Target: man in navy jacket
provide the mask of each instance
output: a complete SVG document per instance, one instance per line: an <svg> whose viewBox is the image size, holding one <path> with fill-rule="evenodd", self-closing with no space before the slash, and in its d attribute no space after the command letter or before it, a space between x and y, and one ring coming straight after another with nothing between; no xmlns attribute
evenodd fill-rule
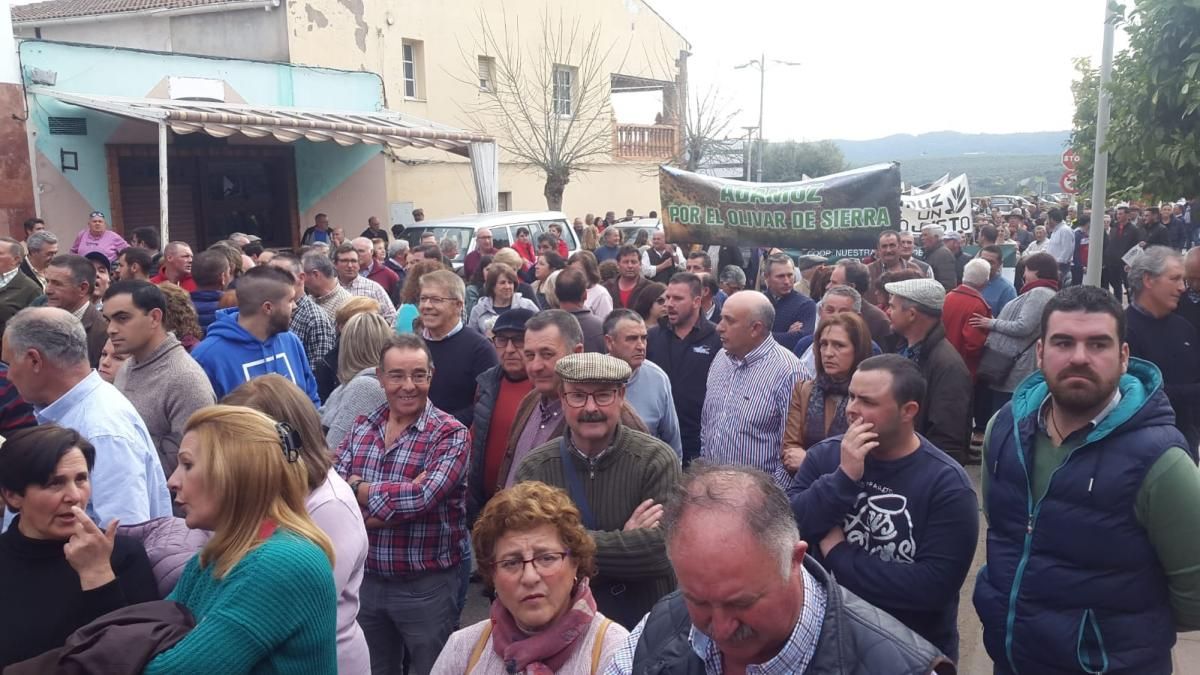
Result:
<svg viewBox="0 0 1200 675"><path fill-rule="evenodd" d="M800 338L813 332L816 314L816 303L810 298L795 291L795 267L791 257L783 253L775 253L765 259L767 296L775 310L775 319L772 329L772 334L776 341L789 350L793 349Z"/></svg>
<svg viewBox="0 0 1200 675"><path fill-rule="evenodd" d="M700 421L707 388L709 367L722 346L714 326L701 315L702 282L698 275L682 271L672 277L664 294L666 314L660 325L649 328L647 338L647 357L666 372L671 383L672 395L678 416L684 465L688 464L700 455Z"/></svg>

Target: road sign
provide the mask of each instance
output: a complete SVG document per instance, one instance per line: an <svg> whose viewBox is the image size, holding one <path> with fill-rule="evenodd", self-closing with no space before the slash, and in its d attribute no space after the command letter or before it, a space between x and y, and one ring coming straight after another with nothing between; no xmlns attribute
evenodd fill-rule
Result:
<svg viewBox="0 0 1200 675"><path fill-rule="evenodd" d="M1063 173L1060 179L1059 184L1063 191L1070 194L1077 194L1076 183L1077 177L1075 171L1069 170Z"/></svg>
<svg viewBox="0 0 1200 675"><path fill-rule="evenodd" d="M1080 161L1080 157L1076 151L1072 149L1066 149L1061 156L1061 163L1064 169L1065 169L1069 172L1074 172Z"/></svg>

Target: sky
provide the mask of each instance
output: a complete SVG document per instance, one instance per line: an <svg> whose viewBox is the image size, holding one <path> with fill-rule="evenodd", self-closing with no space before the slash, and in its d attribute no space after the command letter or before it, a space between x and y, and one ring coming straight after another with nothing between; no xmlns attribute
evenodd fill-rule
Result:
<svg viewBox="0 0 1200 675"><path fill-rule="evenodd" d="M772 140L869 139L895 134L951 130L972 133L1002 133L1065 130L1072 128L1073 101L1070 90L1074 57L1089 56L1099 65L1102 48L1104 0L738 0L646 0L692 44L688 76L693 94L714 87L740 113L736 127L758 124L759 75L756 69L735 70L735 66L767 54L764 136ZM1118 27L1117 50L1128 44ZM772 60L799 62L799 66L775 65Z"/></svg>

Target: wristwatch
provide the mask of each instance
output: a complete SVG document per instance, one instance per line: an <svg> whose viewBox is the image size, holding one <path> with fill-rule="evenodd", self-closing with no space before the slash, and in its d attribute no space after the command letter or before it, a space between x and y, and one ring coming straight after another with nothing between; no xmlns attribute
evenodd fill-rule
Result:
<svg viewBox="0 0 1200 675"><path fill-rule="evenodd" d="M367 481L361 478L350 483L349 485L356 500L358 499L358 490L360 485Z"/></svg>

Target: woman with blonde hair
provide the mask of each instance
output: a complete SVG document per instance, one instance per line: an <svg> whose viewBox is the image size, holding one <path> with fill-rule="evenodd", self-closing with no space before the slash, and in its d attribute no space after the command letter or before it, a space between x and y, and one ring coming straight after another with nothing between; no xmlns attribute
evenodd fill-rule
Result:
<svg viewBox="0 0 1200 675"><path fill-rule="evenodd" d="M573 266L583 272L587 280L587 291L584 305L602 320L613 310L612 296L601 283L602 279L597 258L590 250L576 251L568 260L568 265Z"/></svg>
<svg viewBox="0 0 1200 675"><path fill-rule="evenodd" d="M367 313L373 313L378 314L380 308L377 300L360 296L354 296L338 309L334 316L335 336L333 347L320 358L314 370L314 376L317 380L318 390L318 395L321 401L327 401L339 384L338 372L339 356L342 343L341 334L348 321L356 315Z"/></svg>
<svg viewBox="0 0 1200 675"><path fill-rule="evenodd" d="M304 501L309 493L307 465L300 461L301 441L293 428L251 408L217 405L199 410L189 419L179 450L179 464L167 483L184 509L188 528L213 530L213 536L189 563L168 599L186 606L199 621L181 641L155 657L143 671L150 675L162 673L337 672L337 654L335 644L337 599L332 570L335 558L332 542L309 515Z"/></svg>
<svg viewBox="0 0 1200 675"><path fill-rule="evenodd" d="M518 672L538 675L551 673L592 674L604 672L629 632L597 611L589 580L596 572L596 544L581 521L581 514L564 490L531 480L499 492L490 499L473 527L471 541L483 581L496 592L489 618L451 634L432 671L436 675L495 675Z"/></svg>
<svg viewBox="0 0 1200 675"><path fill-rule="evenodd" d="M341 344L338 355L338 377L340 384L330 395L321 411L321 423L327 430L325 438L330 448L336 448L350 431L357 417L376 411L386 403L386 397L376 374L380 354L393 332L391 326L379 314L361 314L352 318L343 329Z"/></svg>
<svg viewBox="0 0 1200 675"><path fill-rule="evenodd" d="M544 296L546 303L545 309L556 309L560 307L556 291L556 285L560 270L552 271L542 284L540 293Z"/></svg>

